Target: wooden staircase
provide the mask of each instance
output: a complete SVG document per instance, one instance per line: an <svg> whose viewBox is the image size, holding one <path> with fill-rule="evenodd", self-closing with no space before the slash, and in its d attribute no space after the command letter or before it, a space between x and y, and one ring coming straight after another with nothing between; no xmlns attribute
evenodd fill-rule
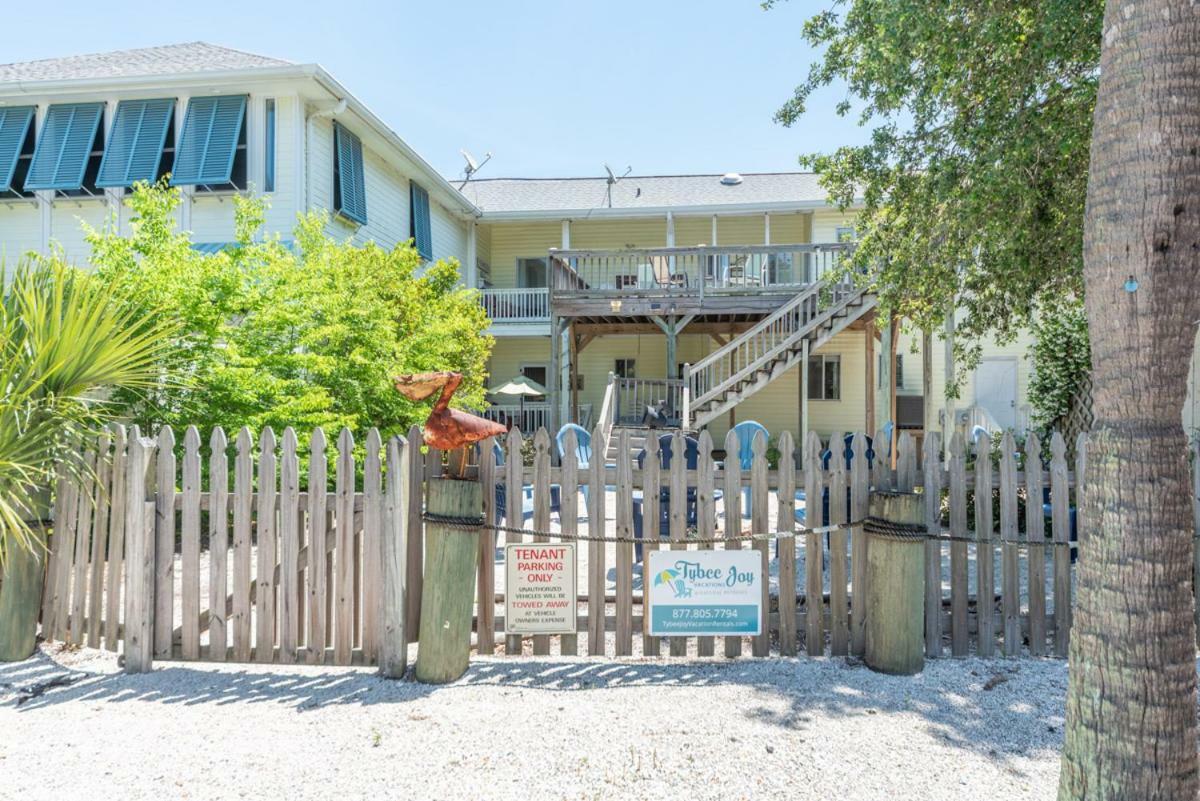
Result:
<svg viewBox="0 0 1200 801"><path fill-rule="evenodd" d="M808 353L816 350L876 306L876 297L850 284L821 282L807 288L782 307L745 332L694 365L684 365L683 427L690 430L701 427L760 390L786 372Z"/></svg>
<svg viewBox="0 0 1200 801"><path fill-rule="evenodd" d="M605 456L606 464L617 464L620 433L624 430L629 432L629 451L624 457L633 460L644 447L650 436L670 433L673 429L652 430L642 427L615 425L612 430Z"/></svg>

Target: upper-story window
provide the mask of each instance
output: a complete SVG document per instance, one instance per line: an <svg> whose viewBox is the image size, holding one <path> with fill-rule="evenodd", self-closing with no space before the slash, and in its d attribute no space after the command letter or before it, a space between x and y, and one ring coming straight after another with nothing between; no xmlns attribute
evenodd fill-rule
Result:
<svg viewBox="0 0 1200 801"><path fill-rule="evenodd" d="M36 112L35 106L0 108L0 197L10 198L17 197L31 197L33 193L23 189L36 144L36 139L33 122Z"/></svg>
<svg viewBox="0 0 1200 801"><path fill-rule="evenodd" d="M164 152L173 127L175 100L171 98L123 101L118 106L110 132L108 144L99 167L96 183L97 187L128 187L138 181L152 182L170 169L170 165L163 166Z"/></svg>
<svg viewBox="0 0 1200 801"><path fill-rule="evenodd" d="M421 258L430 262L433 258L433 253L429 199L428 192L418 184L410 181L410 224L415 246Z"/></svg>
<svg viewBox="0 0 1200 801"><path fill-rule="evenodd" d="M334 121L334 212L360 225L368 224L362 144L358 136L338 123Z"/></svg>
<svg viewBox="0 0 1200 801"><path fill-rule="evenodd" d="M247 185L245 110L247 99L245 95L200 97L189 100L182 131L176 150L171 185L192 185L202 190L221 191L246 189Z"/></svg>
<svg viewBox="0 0 1200 801"><path fill-rule="evenodd" d="M521 288L544 288L548 286L548 277L547 258L518 258L517 263L517 285Z"/></svg>
<svg viewBox="0 0 1200 801"><path fill-rule="evenodd" d="M102 124L104 104L100 102L51 105L47 111L24 185L24 190L56 190L72 196L99 194L95 183L104 151L104 133Z"/></svg>
<svg viewBox="0 0 1200 801"><path fill-rule="evenodd" d="M276 103L274 98L268 98L264 102L264 192L275 192L276 142Z"/></svg>

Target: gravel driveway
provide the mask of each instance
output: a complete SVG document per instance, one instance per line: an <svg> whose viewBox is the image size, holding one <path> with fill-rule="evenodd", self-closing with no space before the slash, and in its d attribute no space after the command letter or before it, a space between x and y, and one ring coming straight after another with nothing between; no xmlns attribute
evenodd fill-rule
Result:
<svg viewBox="0 0 1200 801"><path fill-rule="evenodd" d="M378 679L367 669L161 663L148 675L125 676L108 653L49 646L28 661L0 666L0 788L12 799L336 798L493 799L889 799L1050 799L1055 796L1067 667L1061 660L936 660L916 678L884 677L841 658L677 661L476 658L464 678L442 688Z"/></svg>

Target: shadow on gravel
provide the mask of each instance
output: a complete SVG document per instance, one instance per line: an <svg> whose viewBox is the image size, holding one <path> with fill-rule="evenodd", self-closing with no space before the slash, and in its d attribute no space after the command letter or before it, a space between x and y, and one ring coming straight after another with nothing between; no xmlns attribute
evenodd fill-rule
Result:
<svg viewBox="0 0 1200 801"><path fill-rule="evenodd" d="M564 703L590 704L599 692L608 704L625 689L652 687L662 690L654 709L646 709L643 695L629 715L687 713L672 708L672 687L738 686L750 689L740 708L725 701L720 713L740 715L819 739L821 719L833 716L909 715L924 719L930 734L952 745L1002 759L1060 748L1066 665L1028 660L938 660L917 677L894 677L875 674L854 659L784 659L728 661L597 661L581 659L475 659L464 678L445 686L424 685L411 681L382 680L368 668L211 667L197 664L163 663L149 674L96 673L70 669L41 652L28 661L0 666L0 705L14 704L24 714L65 703L134 701L183 705L257 703L283 704L301 713L333 705L405 704L434 694L453 693L464 688L495 687L497 714L527 691L562 693Z"/></svg>

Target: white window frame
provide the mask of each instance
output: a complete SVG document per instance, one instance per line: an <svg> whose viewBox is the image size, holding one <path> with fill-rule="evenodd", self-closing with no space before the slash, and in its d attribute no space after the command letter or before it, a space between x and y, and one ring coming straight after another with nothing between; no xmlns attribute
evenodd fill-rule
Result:
<svg viewBox="0 0 1200 801"><path fill-rule="evenodd" d="M842 384L841 359L841 354L813 354L809 356L810 363L808 370L810 377L810 385L813 368L811 361L820 360L820 379L818 383L821 389L821 396L813 396L808 386L803 390L807 393L809 401L840 401ZM837 363L838 367L837 397L825 397L825 365L830 362Z"/></svg>

